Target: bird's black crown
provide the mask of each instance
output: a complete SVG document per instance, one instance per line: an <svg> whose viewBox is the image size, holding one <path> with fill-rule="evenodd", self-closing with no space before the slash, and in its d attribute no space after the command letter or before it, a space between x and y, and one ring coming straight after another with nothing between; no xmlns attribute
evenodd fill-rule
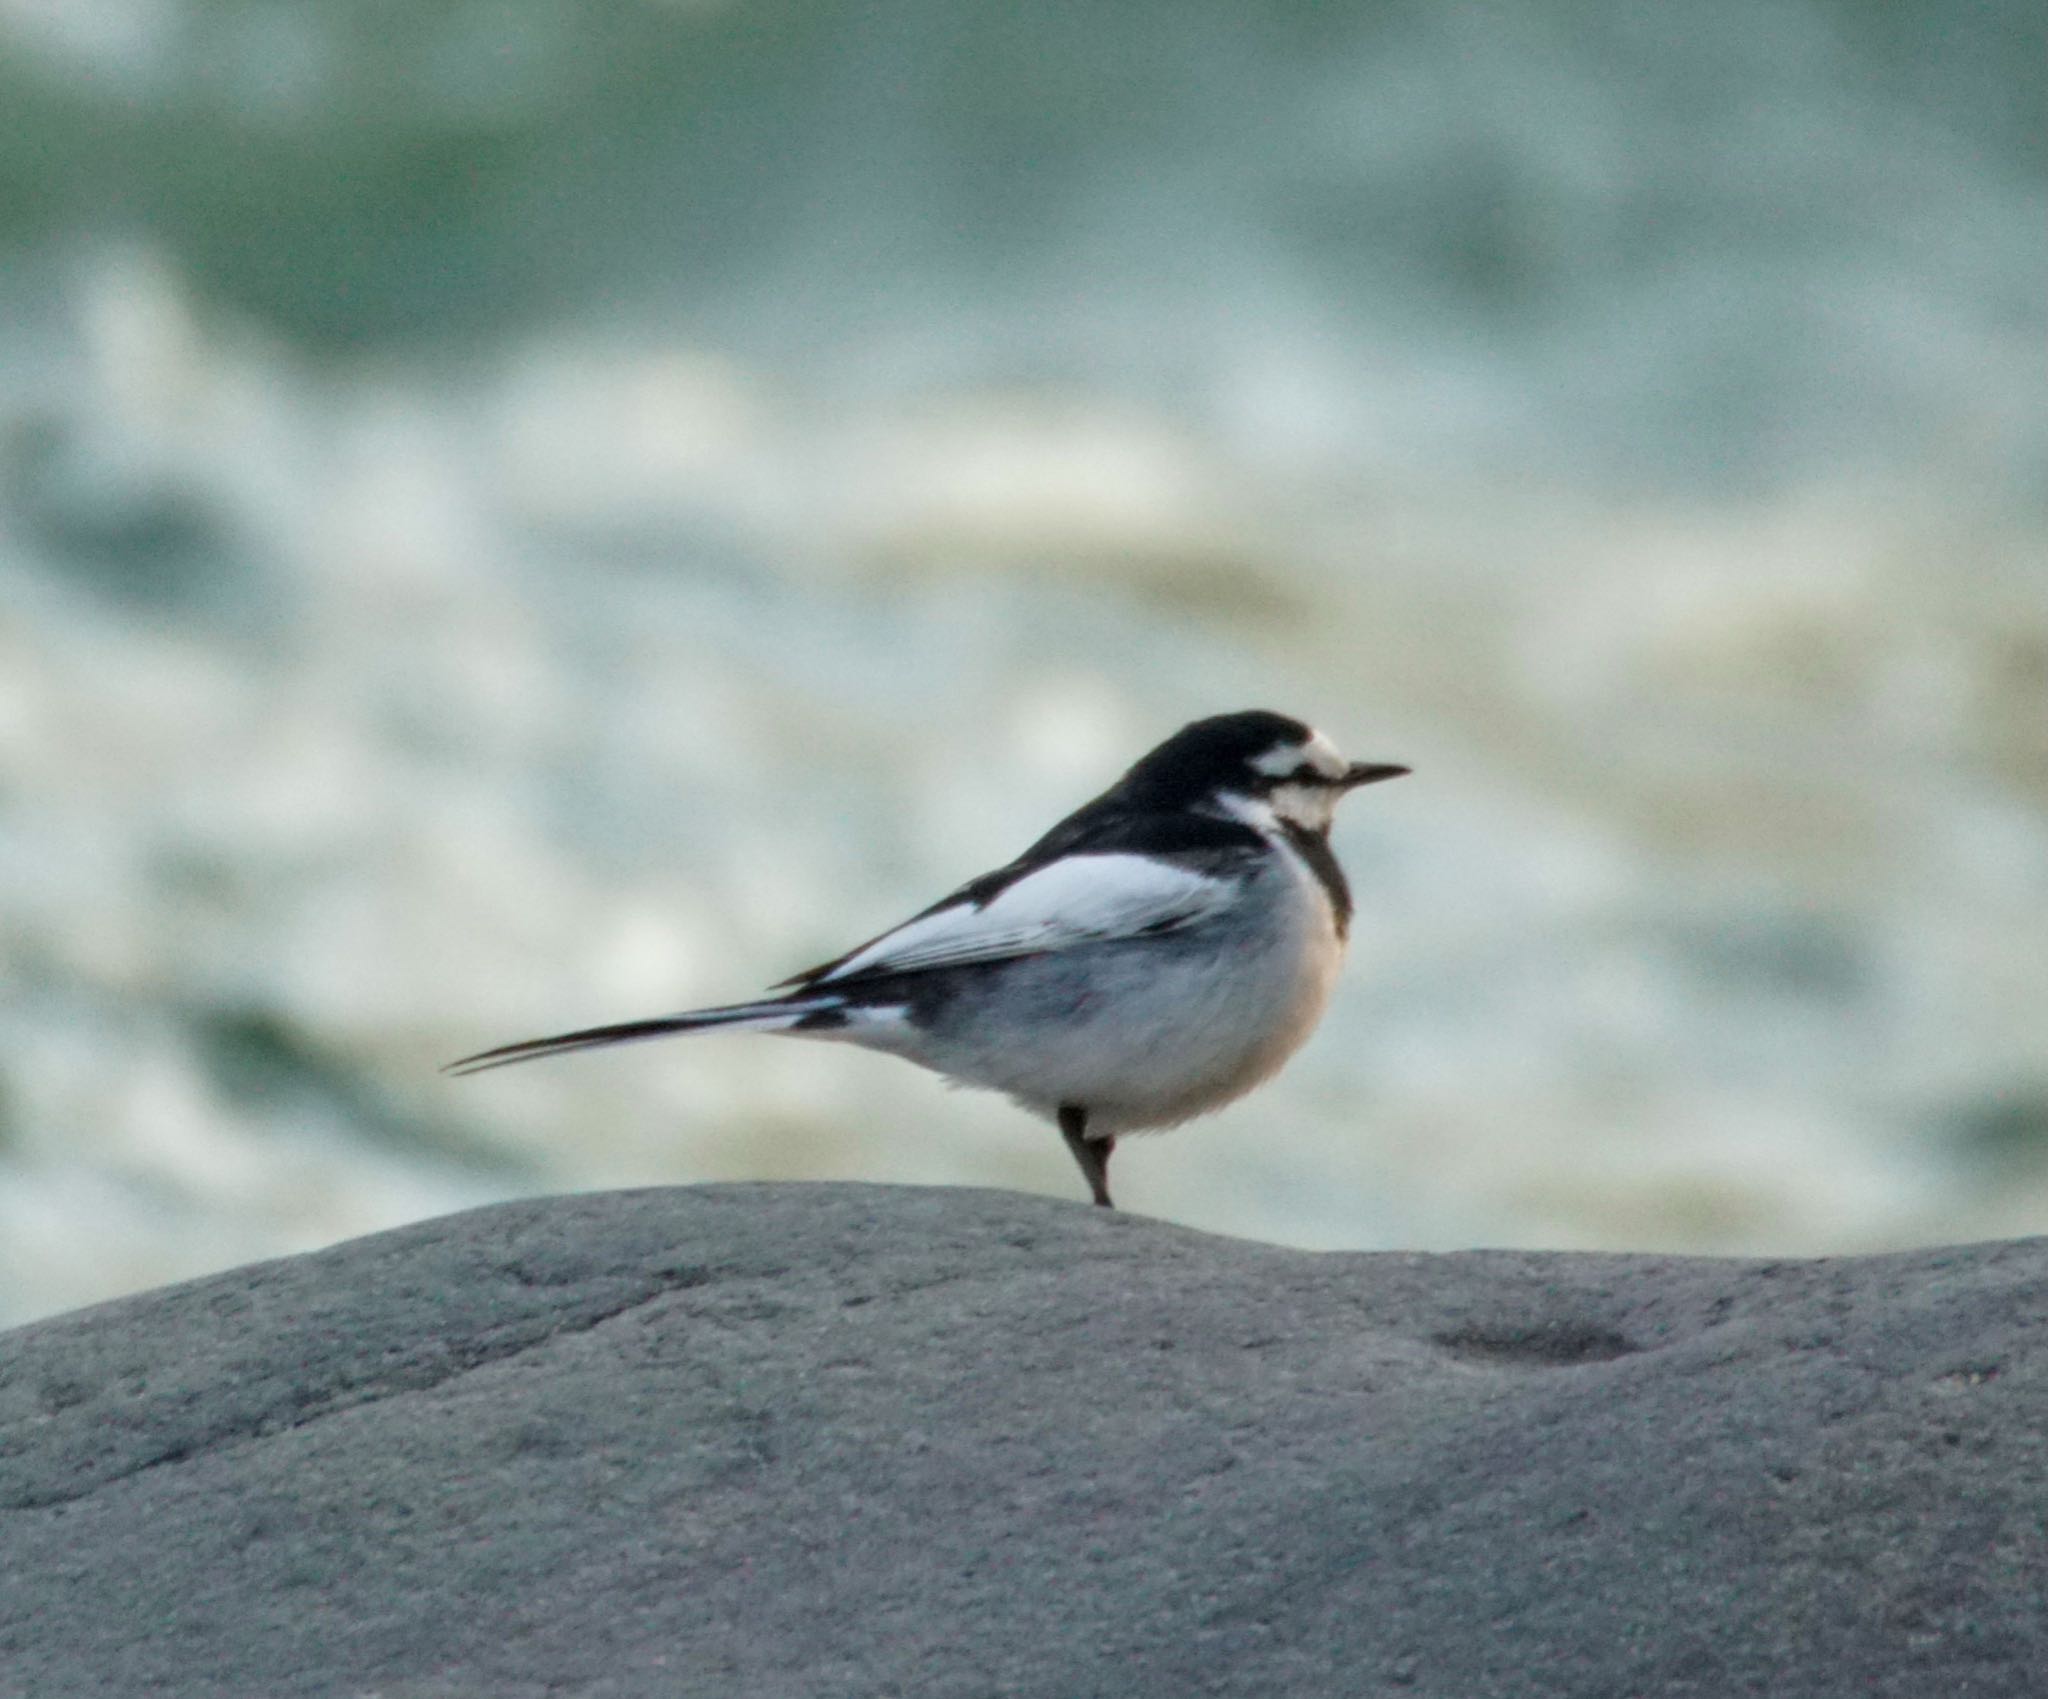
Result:
<svg viewBox="0 0 2048 1699"><path fill-rule="evenodd" d="M1125 775L1117 788L1133 798L1158 806L1174 806L1199 801L1223 787L1243 788L1250 762L1280 745L1306 743L1314 733L1300 721L1271 711L1253 710L1209 717L1190 723L1139 760Z"/></svg>

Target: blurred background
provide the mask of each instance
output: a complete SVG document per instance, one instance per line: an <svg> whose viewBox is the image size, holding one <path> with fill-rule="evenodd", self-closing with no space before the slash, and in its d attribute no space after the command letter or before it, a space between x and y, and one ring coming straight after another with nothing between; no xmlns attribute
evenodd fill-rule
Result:
<svg viewBox="0 0 2048 1699"><path fill-rule="evenodd" d="M0 1320L518 1193L715 1179L818 1176L1084 1194L1056 1135L1001 1102L841 1048L716 1038L448 1081L438 1063L519 1036L733 998L839 950L1013 852L1186 718L1256 704L1313 719L1354 756L1412 763L1415 777L1356 799L1336 833L1362 907L1352 962L1326 1026L1275 1086L1118 1161L1120 1203L1195 1226L1323 1247L1526 1245L1816 1254L2048 1228L2048 135L2040 0L1495 1L1132 0L1051 8L764 0L0 0Z"/></svg>

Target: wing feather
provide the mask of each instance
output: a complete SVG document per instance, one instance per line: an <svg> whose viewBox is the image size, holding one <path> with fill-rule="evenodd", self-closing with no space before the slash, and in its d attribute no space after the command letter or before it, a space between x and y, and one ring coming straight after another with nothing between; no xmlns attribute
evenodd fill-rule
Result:
<svg viewBox="0 0 2048 1699"><path fill-rule="evenodd" d="M973 886L799 981L821 987L848 980L1041 954L1119 938L1170 932L1216 913L1233 901L1232 882L1137 853L1070 854L1004 885L985 901L977 900Z"/></svg>

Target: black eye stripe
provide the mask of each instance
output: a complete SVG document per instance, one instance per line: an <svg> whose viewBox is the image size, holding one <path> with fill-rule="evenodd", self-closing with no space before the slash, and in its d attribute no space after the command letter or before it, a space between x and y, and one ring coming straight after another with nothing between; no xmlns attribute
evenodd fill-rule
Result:
<svg viewBox="0 0 2048 1699"><path fill-rule="evenodd" d="M1321 772L1311 764L1305 762L1288 772L1275 775L1258 774L1255 784L1256 794L1266 794L1281 786L1293 784L1327 786L1336 784L1337 780Z"/></svg>

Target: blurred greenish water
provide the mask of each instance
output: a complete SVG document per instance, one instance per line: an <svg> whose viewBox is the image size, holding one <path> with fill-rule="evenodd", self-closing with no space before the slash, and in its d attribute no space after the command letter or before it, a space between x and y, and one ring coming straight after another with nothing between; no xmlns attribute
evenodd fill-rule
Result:
<svg viewBox="0 0 2048 1699"><path fill-rule="evenodd" d="M16 3L0 14L0 1312L14 1317L520 1189L808 1174L1073 1189L1049 1131L880 1059L733 1038L447 1083L434 1064L504 1037L748 993L1007 855L1186 716L1257 703L1311 716L1357 754L1411 761L1418 776L1357 803L1338 836L1361 897L1360 947L1325 1032L1268 1092L1126 1157L1127 1204L1215 1228L1324 1244L1531 1243L1809 1251L2042 1228L2048 1185L2031 1130L2048 1075L2048 426L2037 10L1749 3L1660 13L1619 6L1081 9Z"/></svg>

